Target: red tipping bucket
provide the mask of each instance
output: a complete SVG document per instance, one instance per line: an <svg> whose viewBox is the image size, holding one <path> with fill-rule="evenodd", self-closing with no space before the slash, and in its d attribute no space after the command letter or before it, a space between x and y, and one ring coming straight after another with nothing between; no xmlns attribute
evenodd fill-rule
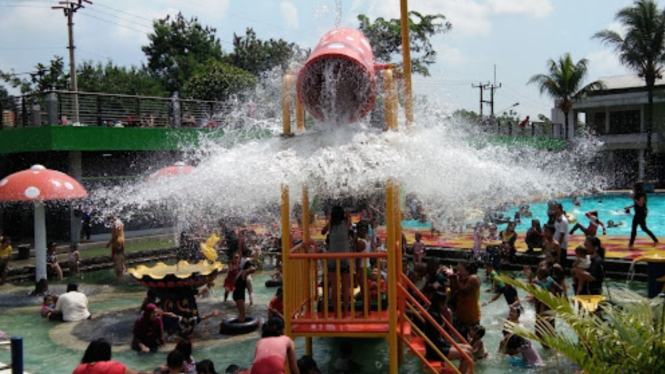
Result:
<svg viewBox="0 0 665 374"><path fill-rule="evenodd" d="M296 88L298 96L303 105L312 116L321 121L339 123L351 123L365 116L371 109L374 103L375 95L375 79L373 55L368 39L359 31L349 28L337 28L328 32L322 37L298 75Z"/></svg>

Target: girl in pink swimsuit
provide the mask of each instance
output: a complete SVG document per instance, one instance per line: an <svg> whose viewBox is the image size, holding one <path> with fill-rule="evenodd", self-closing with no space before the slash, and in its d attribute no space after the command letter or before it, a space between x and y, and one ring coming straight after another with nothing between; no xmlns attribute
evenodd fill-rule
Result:
<svg viewBox="0 0 665 374"><path fill-rule="evenodd" d="M262 337L257 343L255 350L255 355L254 362L251 369L250 374L285 374L285 365L288 361L289 368L291 374L299 374L299 370L297 364L295 349L293 341L287 336L283 335L284 324L282 319L278 318L272 318L263 326Z"/></svg>

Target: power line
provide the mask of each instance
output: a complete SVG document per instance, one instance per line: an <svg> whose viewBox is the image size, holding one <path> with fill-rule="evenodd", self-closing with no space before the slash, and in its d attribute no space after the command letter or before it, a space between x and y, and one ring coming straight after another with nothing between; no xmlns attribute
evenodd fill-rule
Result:
<svg viewBox="0 0 665 374"><path fill-rule="evenodd" d="M152 22L155 20L141 16L112 7L104 5L98 2L97 1L96 5L105 8L121 13L140 19L146 20Z"/></svg>
<svg viewBox="0 0 665 374"><path fill-rule="evenodd" d="M92 15L85 13L81 13L83 14L87 17L89 17L100 20L104 22L125 28L131 30L147 35L150 32L136 29L116 22L103 18Z"/></svg>
<svg viewBox="0 0 665 374"><path fill-rule="evenodd" d="M116 18L123 21L130 22L135 25L152 29L153 25L152 24L148 25L147 24L128 19L111 13L98 10L99 9L90 8L90 10L112 17Z"/></svg>

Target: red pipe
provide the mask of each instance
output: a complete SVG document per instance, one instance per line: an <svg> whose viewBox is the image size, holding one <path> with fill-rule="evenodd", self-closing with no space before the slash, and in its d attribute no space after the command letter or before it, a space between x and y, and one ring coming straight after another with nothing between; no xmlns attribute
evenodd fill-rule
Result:
<svg viewBox="0 0 665 374"><path fill-rule="evenodd" d="M321 121L330 122L341 124L354 122L368 114L373 106L375 98L375 77L373 53L368 40L362 33L357 30L349 28L337 28L330 31L323 36L298 74L296 86L299 99L310 114L315 118Z"/></svg>

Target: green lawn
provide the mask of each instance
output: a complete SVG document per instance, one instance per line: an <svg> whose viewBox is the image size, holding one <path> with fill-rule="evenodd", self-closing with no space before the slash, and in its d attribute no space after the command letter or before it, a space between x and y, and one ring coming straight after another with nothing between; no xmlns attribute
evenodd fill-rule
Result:
<svg viewBox="0 0 665 374"><path fill-rule="evenodd" d="M174 239L157 239L153 240L134 243L130 243L125 246L125 252L137 252L146 250L157 249L171 248L175 246ZM109 248L96 248L98 249L81 250L81 257L82 259L106 255L110 255L111 251Z"/></svg>

